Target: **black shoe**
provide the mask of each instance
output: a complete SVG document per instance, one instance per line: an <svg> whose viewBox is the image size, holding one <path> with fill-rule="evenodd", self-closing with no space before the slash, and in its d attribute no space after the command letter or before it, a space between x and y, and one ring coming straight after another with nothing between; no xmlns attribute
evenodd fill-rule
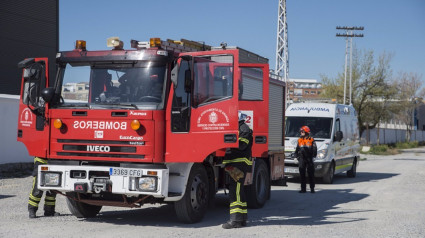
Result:
<svg viewBox="0 0 425 238"><path fill-rule="evenodd" d="M44 214L44 216L59 216L60 214L61 213L55 212L49 212L45 211Z"/></svg>
<svg viewBox="0 0 425 238"><path fill-rule="evenodd" d="M246 221L242 221L241 224L244 228L245 227L247 226L247 221L245 220Z"/></svg>
<svg viewBox="0 0 425 238"><path fill-rule="evenodd" d="M313 189L315 188L311 189L311 193L315 193L315 189Z"/></svg>
<svg viewBox="0 0 425 238"><path fill-rule="evenodd" d="M243 226L243 222L241 221L229 221L225 223L222 226L222 228L227 229L237 228L241 228Z"/></svg>
<svg viewBox="0 0 425 238"><path fill-rule="evenodd" d="M299 193L306 193L306 190L300 190Z"/></svg>
<svg viewBox="0 0 425 238"><path fill-rule="evenodd" d="M34 210L29 210L29 218L32 218L30 219L35 218L36 218L36 211Z"/></svg>

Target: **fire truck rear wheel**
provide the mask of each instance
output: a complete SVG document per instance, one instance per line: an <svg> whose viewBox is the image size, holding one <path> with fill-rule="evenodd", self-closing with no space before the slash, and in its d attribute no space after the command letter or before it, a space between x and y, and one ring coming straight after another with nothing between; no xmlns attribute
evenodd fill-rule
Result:
<svg viewBox="0 0 425 238"><path fill-rule="evenodd" d="M249 208L254 208L254 209L263 207L266 202L270 196L270 177L268 168L264 160L259 159L255 161L255 168L254 172L252 185L246 186L246 191L247 204Z"/></svg>
<svg viewBox="0 0 425 238"><path fill-rule="evenodd" d="M68 192L67 195L67 205L71 213L78 218L86 218L95 217L100 211L102 207L103 206L100 206L92 205L76 201L71 198L77 198L77 194L74 192Z"/></svg>
<svg viewBox="0 0 425 238"><path fill-rule="evenodd" d="M205 214L207 210L209 202L209 185L208 178L206 170L204 166L200 164L194 164L191 170L188 180L185 193L181 200L177 201L174 205L177 217L181 221L185 223L195 223L201 221Z"/></svg>

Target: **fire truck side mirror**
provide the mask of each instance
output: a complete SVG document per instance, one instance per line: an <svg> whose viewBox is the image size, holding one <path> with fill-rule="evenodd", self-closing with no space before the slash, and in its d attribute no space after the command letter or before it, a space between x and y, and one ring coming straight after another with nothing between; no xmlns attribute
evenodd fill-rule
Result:
<svg viewBox="0 0 425 238"><path fill-rule="evenodd" d="M177 89L178 75L179 68L178 64L175 64L175 65L171 72L171 81L173 84L175 89L176 87Z"/></svg>
<svg viewBox="0 0 425 238"><path fill-rule="evenodd" d="M45 102L50 103L52 100L55 94L55 89L53 87L50 87L42 89L41 94L41 96Z"/></svg>

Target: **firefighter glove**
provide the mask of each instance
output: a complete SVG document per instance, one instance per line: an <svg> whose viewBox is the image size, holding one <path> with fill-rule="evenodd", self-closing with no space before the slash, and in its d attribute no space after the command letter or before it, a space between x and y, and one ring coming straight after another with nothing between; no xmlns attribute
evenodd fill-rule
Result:
<svg viewBox="0 0 425 238"><path fill-rule="evenodd" d="M225 170L236 182L240 179L244 177L244 173L239 169L235 167L231 166L227 166L225 169Z"/></svg>

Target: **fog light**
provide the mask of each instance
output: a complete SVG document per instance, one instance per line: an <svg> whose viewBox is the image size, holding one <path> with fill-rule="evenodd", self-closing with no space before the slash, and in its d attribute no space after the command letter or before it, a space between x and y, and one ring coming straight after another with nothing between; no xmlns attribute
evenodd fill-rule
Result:
<svg viewBox="0 0 425 238"><path fill-rule="evenodd" d="M60 186L60 180L61 176L60 173L45 173L43 174L44 182L44 186Z"/></svg>
<svg viewBox="0 0 425 238"><path fill-rule="evenodd" d="M138 181L138 186L140 190L145 191L156 191L157 189L157 177L140 177Z"/></svg>

